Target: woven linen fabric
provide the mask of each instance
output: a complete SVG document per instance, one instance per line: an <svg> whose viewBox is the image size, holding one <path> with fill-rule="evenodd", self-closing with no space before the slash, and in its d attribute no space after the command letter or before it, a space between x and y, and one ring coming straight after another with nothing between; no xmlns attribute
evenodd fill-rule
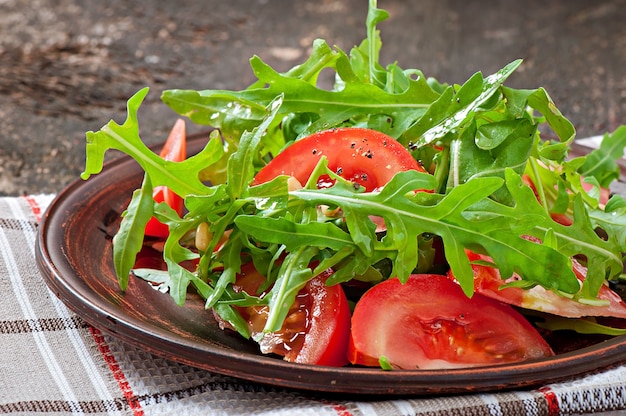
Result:
<svg viewBox="0 0 626 416"><path fill-rule="evenodd" d="M80 415L343 415L540 415L581 414L602 411L619 412L626 409L626 365L593 375L522 391L421 398L392 398L381 400L326 398L320 394L300 392L256 384L194 368L158 357L101 332L70 311L46 286L37 268L34 256L36 233L42 213L52 199L53 195L36 195L24 197L0 197L0 402L0 413L21 415Z"/></svg>

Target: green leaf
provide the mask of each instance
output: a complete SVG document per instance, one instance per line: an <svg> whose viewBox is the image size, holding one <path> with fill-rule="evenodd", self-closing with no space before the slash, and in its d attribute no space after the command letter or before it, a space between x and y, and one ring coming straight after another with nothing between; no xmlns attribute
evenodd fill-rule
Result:
<svg viewBox="0 0 626 416"><path fill-rule="evenodd" d="M332 66L339 57L338 53L328 46L326 42L320 39L314 39L311 54L309 57L303 64L297 65L292 68L284 74L285 76L299 79L308 82L313 85L316 85L318 77L322 70L330 66ZM262 85L259 81L259 86L263 86Z"/></svg>
<svg viewBox="0 0 626 416"><path fill-rule="evenodd" d="M198 179L199 171L218 161L223 153L222 143L216 140L210 140L202 151L182 162L166 161L149 149L142 141L139 135L137 120L137 110L149 90L145 87L128 100L128 114L126 122L122 125L111 121L98 132L87 132L86 137L86 161L85 170L80 176L84 179L88 179L90 175L100 173L103 166L105 153L111 149L117 149L132 157L150 177L153 186L165 185L177 194L183 197L189 194L201 194L207 192L207 187Z"/></svg>
<svg viewBox="0 0 626 416"><path fill-rule="evenodd" d="M223 319L232 325L239 334L246 339L249 339L251 335L249 330L247 321L230 305L225 303L223 304L216 304L214 307L215 312Z"/></svg>
<svg viewBox="0 0 626 416"><path fill-rule="evenodd" d="M378 84L382 82L380 73L385 71L379 71L377 67L378 63L380 46L380 41L376 29L376 25L389 17L389 13L387 11L376 8L377 0L370 0L366 22L367 31L368 59L367 58L368 64L369 74L367 81L373 84Z"/></svg>
<svg viewBox="0 0 626 416"><path fill-rule="evenodd" d="M621 252L626 252L626 201L619 195L614 195L609 201L604 211L597 209L591 210L589 213L589 217L593 227L598 227L608 233L613 241L619 246Z"/></svg>
<svg viewBox="0 0 626 416"><path fill-rule="evenodd" d="M282 94L284 98L279 114L304 113L324 114L323 124L314 124L310 129L327 129L341 124L352 118L367 117L378 114L387 116L393 120L391 128L386 132L394 137L398 136L425 111L438 94L430 88L423 77L409 81L408 87L401 93L388 93L374 85L355 81L346 82L342 90L329 91L318 88L306 80L279 73L266 64L258 56L251 59L252 68L259 80L253 88L235 92L227 92L216 90L195 91L191 90L172 90L163 92L163 100L175 111L191 117L194 121L220 127L219 120L223 117L238 119L242 127L237 130L256 126L267 114L263 109L276 97ZM215 117L215 111L219 106L225 114Z"/></svg>
<svg viewBox="0 0 626 416"><path fill-rule="evenodd" d="M457 130L485 103L495 94L505 81L515 70L521 64L521 60L516 60L495 73L483 79L480 73L474 74L455 94L452 87L448 87L424 114L405 132L400 140L406 143L411 140L415 146L423 146L434 142Z"/></svg>
<svg viewBox="0 0 626 416"><path fill-rule="evenodd" d="M313 247L323 247L335 250L339 250L347 246L353 245L351 236L347 233L331 223L325 223L311 222L302 224L293 222L285 218L270 218L248 215L241 215L234 219L235 225L245 233L260 241L276 244L283 244L288 251L295 251L302 247L310 246Z"/></svg>
<svg viewBox="0 0 626 416"><path fill-rule="evenodd" d="M521 119L510 119L481 125L476 132L476 146L480 149L486 151L492 151L499 148L505 142L512 139L524 140L527 142L525 146L527 148L525 160L528 157L536 128L528 119L523 118Z"/></svg>
<svg viewBox="0 0 626 416"><path fill-rule="evenodd" d="M620 178L621 172L620 168L616 161L623 157L626 144L626 126L621 126L615 130L612 134L605 135L599 148L592 151L586 155L584 163L578 171L581 175L596 178L600 186L608 188L612 182Z"/></svg>
<svg viewBox="0 0 626 416"><path fill-rule="evenodd" d="M451 144L451 157L448 188L463 183L474 177L494 176L504 178L505 169L512 169L521 174L524 170L533 145L536 126L525 119L517 119L483 125L476 130L474 126L467 128L459 138ZM507 203L508 196L500 195L497 199Z"/></svg>
<svg viewBox="0 0 626 416"><path fill-rule="evenodd" d="M570 330L582 334L600 334L612 336L626 335L626 329L616 328L611 327L597 323L594 319L590 318L582 319L571 319L555 316L545 316L545 322L540 321L535 324L539 327L553 331L562 330Z"/></svg>
<svg viewBox="0 0 626 416"><path fill-rule="evenodd" d="M521 178L511 172L507 174L507 185L518 205L514 209L522 219L524 214L531 215L535 218L543 216L543 222L532 222L532 228L527 230L527 233L541 239L549 232L553 232L557 243L556 251L567 258L582 255L588 259L588 268L587 275L580 293L583 297L592 298L596 296L599 288L606 277L614 277L620 274L623 268L619 247L615 239L604 240L598 236L590 221L581 197L578 193L574 198L574 221L572 225L566 226L550 220L550 216L536 200L531 189L521 184ZM552 282L548 285L539 281L544 287L557 289L558 282ZM553 275L547 274L549 279L558 279ZM569 293L578 293L578 291L565 291Z"/></svg>
<svg viewBox="0 0 626 416"><path fill-rule="evenodd" d="M506 105L509 113L513 118L529 117L528 97L537 90L525 89L515 89L503 85L501 89L503 96L506 101Z"/></svg>
<svg viewBox="0 0 626 416"><path fill-rule="evenodd" d="M155 205L153 214L161 223L166 224L172 224L176 225L180 218L177 212L173 209L165 202L162 202Z"/></svg>
<svg viewBox="0 0 626 416"><path fill-rule="evenodd" d="M562 115L544 88L539 88L527 97L529 106L538 111L545 117L550 126L560 139L561 144L546 147L544 152L547 157L549 153L548 149L556 150L557 149L566 149L575 138L575 129L570 121ZM549 159L560 160L560 158L556 158L553 154Z"/></svg>
<svg viewBox="0 0 626 416"><path fill-rule="evenodd" d="M243 246L241 240L232 235L231 237L220 251L220 253L224 266L223 270L214 286L214 291L206 299L206 307L209 308L215 307L218 301L226 291L228 287L234 283L236 279L236 274L240 272L242 260L241 257L241 251Z"/></svg>
<svg viewBox="0 0 626 416"><path fill-rule="evenodd" d="M165 258L166 262L169 275L170 275L171 279L169 283L169 292L171 296L178 305L181 306L185 303L186 299L187 289L190 283L193 279L193 274L189 271L174 261L170 260L166 257Z"/></svg>
<svg viewBox="0 0 626 416"><path fill-rule="evenodd" d="M188 195L185 199L185 206L189 212L193 214L194 217L209 217L212 222L217 219L214 215L227 211L228 206L223 204L224 201L228 201L228 196L225 185L222 184L209 188L205 194L201 195Z"/></svg>
<svg viewBox="0 0 626 416"><path fill-rule="evenodd" d="M268 116L251 132L246 132L242 135L239 147L230 157L228 161L228 175L227 190L233 200L241 197L244 192L252 180L255 174L254 163L258 156L258 148L264 135L281 107L283 100L281 95L280 95L268 105Z"/></svg>
<svg viewBox="0 0 626 416"><path fill-rule="evenodd" d="M170 295L178 305L183 305L186 299L187 289L190 283L196 279L195 274L191 272L181 265L184 261L198 259L198 254L181 245L180 242L187 234L191 230L195 229L197 225L197 221L189 220L170 225L169 229L170 233L164 245L163 257L166 263L168 271L170 275L169 290Z"/></svg>
<svg viewBox="0 0 626 416"><path fill-rule="evenodd" d="M269 308L270 312L263 332L274 332L280 329L298 292L303 288L310 279L314 276L309 266L313 257L318 253L318 249L311 247L301 247L287 255L280 267L277 278L273 287L268 295L269 299Z"/></svg>
<svg viewBox="0 0 626 416"><path fill-rule="evenodd" d="M167 293L169 290L169 286L171 278L167 270L160 270L144 268L140 268L138 269L133 269L132 271L133 275L152 284L153 287L163 293Z"/></svg>
<svg viewBox="0 0 626 416"><path fill-rule="evenodd" d="M376 225L369 219L368 213L353 209L347 206L342 209L349 234L356 247L366 256L372 256L374 244L377 238L375 233L376 229Z"/></svg>
<svg viewBox="0 0 626 416"><path fill-rule="evenodd" d="M379 365L382 370L389 371L393 370L393 366L392 366L387 358L387 357L381 355L379 358Z"/></svg>
<svg viewBox="0 0 626 416"><path fill-rule="evenodd" d="M148 222L152 216L154 203L152 196L152 185L148 175L144 175L144 177L141 188L133 192L132 198L122 218L119 229L113 239L113 261L120 288L126 290L128 283L129 274L135 263L136 256L142 248L145 229Z"/></svg>

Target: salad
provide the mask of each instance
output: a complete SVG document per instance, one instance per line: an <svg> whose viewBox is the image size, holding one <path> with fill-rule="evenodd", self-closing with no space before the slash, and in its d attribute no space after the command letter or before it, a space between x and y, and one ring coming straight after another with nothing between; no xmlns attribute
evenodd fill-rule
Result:
<svg viewBox="0 0 626 416"><path fill-rule="evenodd" d="M87 133L87 159L82 179L101 172L107 150L118 149L136 160L145 172L141 187L133 193L113 243L113 261L122 291L133 275L157 285L183 307L189 290L197 291L221 327L258 343L260 351L294 362L331 366L358 365L409 369L450 368L498 364L548 357L555 353L542 334L562 330L613 335L625 334L626 304L612 288L623 278L623 254L626 250L626 200L609 189L620 177L619 161L626 145L626 125L605 136L600 148L577 158L570 154L576 131L570 121L560 113L545 89L512 89L504 83L523 62L517 59L488 77L478 72L461 85L449 85L425 76L420 70L380 65L381 38L376 26L389 15L370 0L364 41L348 53L321 40L314 41L310 57L285 73L277 72L255 55L249 62L258 80L244 90L166 90L161 101L192 122L211 127L207 143L199 153L186 157L185 121L177 120L160 156L147 147L140 138L137 112L149 89L142 89L129 99L127 119L121 126L112 120L99 131ZM161 248L162 267L140 267L136 258L146 246ZM333 89L318 87L318 77L324 69L336 73Z"/></svg>

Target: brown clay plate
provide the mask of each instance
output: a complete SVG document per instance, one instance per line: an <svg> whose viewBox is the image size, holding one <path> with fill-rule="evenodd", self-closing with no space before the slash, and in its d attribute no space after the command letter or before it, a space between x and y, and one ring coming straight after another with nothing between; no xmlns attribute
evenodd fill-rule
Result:
<svg viewBox="0 0 626 416"><path fill-rule="evenodd" d="M438 370L385 371L373 368L331 368L288 363L276 358L260 355L254 345L233 333L220 330L200 298L191 292L184 307L177 306L168 295L159 292L137 278L131 281L125 294L119 290L112 263L111 240L119 224L120 213L125 209L133 190L139 187L143 174L139 166L129 158L123 157L108 163L102 173L85 181L77 180L57 195L45 214L40 227L37 241L36 260L46 282L55 294L72 310L92 325L144 350L172 360L225 375L276 386L330 393L382 395L423 395L463 393L523 388L556 381L606 368L626 360L626 335L601 341L546 359L523 363L466 369ZM189 151L199 151L205 141L197 138L188 144Z"/></svg>

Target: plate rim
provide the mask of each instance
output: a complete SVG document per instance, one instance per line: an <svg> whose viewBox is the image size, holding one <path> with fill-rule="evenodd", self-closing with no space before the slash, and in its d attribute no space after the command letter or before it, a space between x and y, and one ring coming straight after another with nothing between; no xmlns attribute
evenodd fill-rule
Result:
<svg viewBox="0 0 626 416"><path fill-rule="evenodd" d="M618 336L594 345L552 357L519 363L457 369L425 370L401 370L385 371L375 368L345 367L338 368L289 363L272 357L238 352L201 343L163 329L127 315L93 291L85 292L70 283L65 273L73 268L64 247L50 246L51 227L64 217L67 207L84 189L95 186L91 182L77 178L55 196L46 209L37 230L35 260L46 284L63 303L92 326L152 354L198 368L228 376L272 386L314 392L385 396L414 396L469 393L527 388L559 381L596 372L619 365L626 360L626 335ZM106 162L100 176L124 167L132 174L143 173L138 166L129 156L120 156ZM199 150L206 141L206 135L189 136L188 150ZM228 359L211 363L208 357ZM218 364L227 361L231 367ZM184 356L172 356L183 351ZM205 354L202 359L197 359L198 354Z"/></svg>

